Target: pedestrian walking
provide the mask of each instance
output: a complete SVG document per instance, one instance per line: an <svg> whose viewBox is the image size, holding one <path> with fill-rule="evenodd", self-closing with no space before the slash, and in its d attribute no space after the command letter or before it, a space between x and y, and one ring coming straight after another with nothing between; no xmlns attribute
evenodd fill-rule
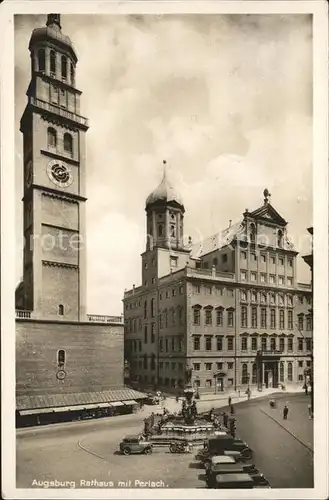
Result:
<svg viewBox="0 0 329 500"><path fill-rule="evenodd" d="M312 411L312 407L311 404L308 404L308 411L309 419L312 419L313 417Z"/></svg>
<svg viewBox="0 0 329 500"><path fill-rule="evenodd" d="M228 406L231 406L232 399L231 396L229 396L228 401Z"/></svg>
<svg viewBox="0 0 329 500"><path fill-rule="evenodd" d="M283 419L286 420L287 420L289 410L287 404L284 406L283 413Z"/></svg>

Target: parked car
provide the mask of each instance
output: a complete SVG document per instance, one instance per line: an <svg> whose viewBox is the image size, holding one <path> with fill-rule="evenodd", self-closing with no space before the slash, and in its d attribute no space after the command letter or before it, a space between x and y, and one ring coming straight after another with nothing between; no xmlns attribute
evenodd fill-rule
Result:
<svg viewBox="0 0 329 500"><path fill-rule="evenodd" d="M207 439L204 443L204 450L200 454L200 460L204 462L210 458L217 455L225 455L229 452L233 452L242 459L249 460L252 456L252 451L245 442L241 440L237 440L231 436L227 435L219 435Z"/></svg>
<svg viewBox="0 0 329 500"><path fill-rule="evenodd" d="M152 453L153 447L152 443L148 441L141 435L128 435L121 441L120 446L120 452L125 455L136 454L134 453L141 454L148 454Z"/></svg>
<svg viewBox="0 0 329 500"><path fill-rule="evenodd" d="M246 488L250 489L254 488L254 482L252 478L249 474L243 473L239 473L235 474L216 474L214 483L208 483L208 488L214 488L235 489Z"/></svg>
<svg viewBox="0 0 329 500"><path fill-rule="evenodd" d="M145 400L145 404L150 405L158 405L160 402L160 398L151 394L147 394L147 398Z"/></svg>

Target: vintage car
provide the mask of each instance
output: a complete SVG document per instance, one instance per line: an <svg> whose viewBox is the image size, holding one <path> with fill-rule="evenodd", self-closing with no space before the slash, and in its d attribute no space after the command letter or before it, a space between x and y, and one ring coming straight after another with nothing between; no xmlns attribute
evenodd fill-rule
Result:
<svg viewBox="0 0 329 500"><path fill-rule="evenodd" d="M134 453L143 454L148 454L152 453L153 447L152 443L148 441L141 435L128 435L121 441L120 446L120 452L125 455L136 454Z"/></svg>
<svg viewBox="0 0 329 500"><path fill-rule="evenodd" d="M158 405L160 403L160 399L159 397L152 394L147 394L147 398L144 400L146 405Z"/></svg>
<svg viewBox="0 0 329 500"><path fill-rule="evenodd" d="M241 488L246 489L250 489L254 488L254 482L252 478L249 474L243 473L239 473L235 474L217 474L213 483L208 484L208 488L213 488L218 489L216 488L231 489L239 489Z"/></svg>
<svg viewBox="0 0 329 500"><path fill-rule="evenodd" d="M223 455L228 454L225 452L233 452L235 453L231 456L238 457L242 460L247 460L251 459L252 455L252 451L245 442L241 440L237 440L231 436L227 435L220 435L211 437L204 442L204 449L199 454L199 459L203 462L214 456L219 455Z"/></svg>
<svg viewBox="0 0 329 500"><path fill-rule="evenodd" d="M209 470L210 468L217 467L228 464L229 465L236 465L236 461L234 457L232 457L224 455L217 455L205 460L204 465L206 470Z"/></svg>
<svg viewBox="0 0 329 500"><path fill-rule="evenodd" d="M248 464L248 465L235 462L233 463L217 463L212 462L206 469L208 475L213 474L219 474L242 473L247 473L251 475L260 474L254 464ZM225 457L228 458L233 458L231 457Z"/></svg>

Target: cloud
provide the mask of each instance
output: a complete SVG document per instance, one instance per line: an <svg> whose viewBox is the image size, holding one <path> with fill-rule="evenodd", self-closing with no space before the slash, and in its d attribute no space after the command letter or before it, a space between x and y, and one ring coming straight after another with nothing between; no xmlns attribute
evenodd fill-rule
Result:
<svg viewBox="0 0 329 500"><path fill-rule="evenodd" d="M90 128L87 134L87 179L88 309L95 313L120 314L123 289L141 280L140 254L145 248L145 199L161 180L162 160L167 159L174 184L183 196L186 210L184 232L197 240L202 235L206 237L226 227L230 219L238 220L245 208L254 209L263 203L263 190L266 186L272 194L272 204L289 222L289 229L294 239L299 241L312 221L312 32L311 17L307 15L267 15L77 16L62 16L62 31L71 37L79 58L76 78L78 87L83 91L80 113L90 119ZM30 61L27 46L32 29L45 23L44 16L18 16L16 20L15 41L16 149L21 155L22 147L19 120L26 104L25 92L29 82ZM17 153L16 163L17 177L16 202L20 212L22 192L22 162ZM17 215L17 242L22 234L22 212ZM21 274L22 260L17 254L17 280ZM301 265L300 279L308 279L308 275Z"/></svg>

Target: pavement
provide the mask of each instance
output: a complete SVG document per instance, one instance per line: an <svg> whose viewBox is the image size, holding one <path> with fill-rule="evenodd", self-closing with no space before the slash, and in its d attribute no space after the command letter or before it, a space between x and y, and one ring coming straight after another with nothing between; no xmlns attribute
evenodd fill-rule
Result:
<svg viewBox="0 0 329 500"><path fill-rule="evenodd" d="M144 487L179 488L204 488L204 483L197 478L201 472L199 465L191 454L170 454L167 449L156 449L151 456L133 455L126 457L118 454L118 445L124 435L140 432L145 416L158 410L156 406L145 406L143 410L136 414L93 420L22 429L17 430L17 465L16 469L17 487L47 487L47 481L59 481L62 487L69 485L76 488L103 487L107 488ZM254 463L275 488L312 487L313 481L313 454L309 445L312 444L313 420L309 420L306 415L309 398L303 394L282 394L276 394L277 410L269 409L268 397L257 397L236 404L237 436L247 441L254 451ZM204 399L205 403L216 408L223 408L227 401L226 397L216 401ZM290 408L288 420L283 423L281 409L287 400ZM171 398L166 398L166 404L170 404Z"/></svg>

